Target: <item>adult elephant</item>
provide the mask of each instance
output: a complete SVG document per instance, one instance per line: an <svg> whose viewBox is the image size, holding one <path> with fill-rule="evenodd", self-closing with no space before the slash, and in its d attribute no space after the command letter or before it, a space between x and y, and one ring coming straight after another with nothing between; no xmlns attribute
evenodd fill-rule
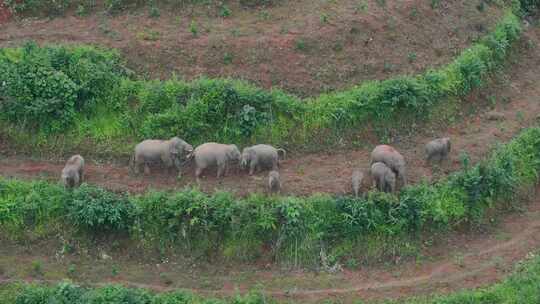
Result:
<svg viewBox="0 0 540 304"><path fill-rule="evenodd" d="M197 182L205 169L213 167L217 167L217 178L219 178L223 175L228 173L229 168L233 163L237 163L240 161L241 155L237 146L233 144L224 144L212 142L200 145L193 152L196 168L195 174Z"/></svg>
<svg viewBox="0 0 540 304"><path fill-rule="evenodd" d="M168 140L152 140L154 139L145 140L135 146L134 153L131 160L131 167L135 169L135 173L139 174L141 165L144 165L144 171L146 175L150 172L149 165L151 163L162 163L167 169L169 171L175 167L178 171L178 176L181 176L181 169L184 160L188 159L193 151L193 147L183 140L177 137L174 137Z"/></svg>
<svg viewBox="0 0 540 304"><path fill-rule="evenodd" d="M406 163L404 158L396 149L391 146L387 145L377 145L371 154L371 165L377 162L381 162L383 163L396 173L398 178L401 179L403 186L407 185L406 170Z"/></svg>
<svg viewBox="0 0 540 304"><path fill-rule="evenodd" d="M249 175L252 175L258 170L265 167L274 170L278 170L279 166L279 154L281 153L283 158L285 158L286 152L282 149L277 149L270 145L263 144L259 144L250 147L244 148L242 152L241 161L241 166L244 170L249 167Z"/></svg>

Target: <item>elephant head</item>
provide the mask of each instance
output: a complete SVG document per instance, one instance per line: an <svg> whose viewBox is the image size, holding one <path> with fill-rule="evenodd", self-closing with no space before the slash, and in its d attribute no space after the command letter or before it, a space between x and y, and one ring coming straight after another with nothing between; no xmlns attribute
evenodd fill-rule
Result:
<svg viewBox="0 0 540 304"><path fill-rule="evenodd" d="M241 157L241 168L244 169L246 168L255 156L255 151L251 148L244 148Z"/></svg>
<svg viewBox="0 0 540 304"><path fill-rule="evenodd" d="M394 193L396 188L396 175L392 172L389 173L391 174L387 174L384 181L385 183L385 190L389 189L391 193Z"/></svg>
<svg viewBox="0 0 540 304"><path fill-rule="evenodd" d="M229 144L229 149L227 152L227 157L230 162L239 162L241 158L241 155L239 150L237 146L233 144L231 144L230 146Z"/></svg>
<svg viewBox="0 0 540 304"><path fill-rule="evenodd" d="M451 142L449 137L446 137L442 139L446 146L446 151L447 153L451 151Z"/></svg>
<svg viewBox="0 0 540 304"><path fill-rule="evenodd" d="M189 144L183 140L177 137L174 137L169 140L169 151L174 162L177 167L179 166L182 159L186 159L190 156L193 151L193 147Z"/></svg>
<svg viewBox="0 0 540 304"><path fill-rule="evenodd" d="M397 175L401 178L404 187L405 186L407 185L406 170L406 166L404 161L399 161L396 166Z"/></svg>

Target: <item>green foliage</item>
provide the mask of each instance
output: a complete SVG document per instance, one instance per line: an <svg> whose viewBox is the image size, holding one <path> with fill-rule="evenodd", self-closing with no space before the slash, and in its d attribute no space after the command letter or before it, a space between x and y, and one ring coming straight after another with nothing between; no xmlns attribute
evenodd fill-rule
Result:
<svg viewBox="0 0 540 304"><path fill-rule="evenodd" d="M83 185L72 193L68 209L67 218L78 228L91 233L118 232L125 231L131 225L132 207L128 200L120 196L102 189L86 185Z"/></svg>
<svg viewBox="0 0 540 304"><path fill-rule="evenodd" d="M39 47L33 43L28 43L20 49L6 50L0 50L0 67L3 71L0 75L0 85L4 88L0 92L0 98L5 100L0 106L1 112L0 117L14 123L32 128L39 128L48 133L62 132L72 125L76 112L83 111L88 114L92 113L98 103L106 103L112 90L121 77L126 77L117 53L86 46L74 47Z"/></svg>
<svg viewBox="0 0 540 304"><path fill-rule="evenodd" d="M46 222L58 223L54 227L74 227L85 232L95 234L117 232L128 233L131 238L147 248L155 248L164 251L178 246L186 252L212 256L218 254L228 258L251 259L264 253L263 248L272 248L272 253L280 261L306 265L319 264L319 253L326 248L338 248L346 244L360 248L366 246L360 237L373 236L384 238L397 237L428 229L447 230L463 223L475 223L483 219L483 213L502 201L515 202L514 196L520 188L535 185L540 167L540 128L532 128L525 131L505 146L501 146L487 159L474 166L466 164L464 169L432 185L423 183L407 187L397 196L373 191L362 198L316 195L308 198L290 197L270 197L254 195L239 200L229 193L219 192L209 196L193 188L175 193L155 192L134 196L124 196L86 185L72 191L42 182L28 182L0 179L0 229L20 233Z"/></svg>
<svg viewBox="0 0 540 304"><path fill-rule="evenodd" d="M72 4L73 0L10 0L3 0L4 4L14 12L14 13L19 14L23 13L27 14L51 16L62 15L69 7Z"/></svg>

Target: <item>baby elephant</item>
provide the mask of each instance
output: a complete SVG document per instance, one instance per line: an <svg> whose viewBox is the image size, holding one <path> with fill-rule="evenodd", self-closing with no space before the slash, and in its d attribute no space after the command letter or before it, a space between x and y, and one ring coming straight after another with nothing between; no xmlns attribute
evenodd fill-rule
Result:
<svg viewBox="0 0 540 304"><path fill-rule="evenodd" d="M280 193L281 189L281 183L279 171L273 170L269 172L268 179L268 184L270 193Z"/></svg>
<svg viewBox="0 0 540 304"><path fill-rule="evenodd" d="M363 172L361 170L357 169L355 169L352 174L351 180L353 192L356 198L358 196L360 189L364 176Z"/></svg>
<svg viewBox="0 0 540 304"><path fill-rule="evenodd" d="M443 138L435 139L426 144L425 148L426 156L426 162L428 163L435 159L440 163L445 159L447 159L448 155L451 150L451 143L449 137L445 137Z"/></svg>
<svg viewBox="0 0 540 304"><path fill-rule="evenodd" d="M79 187L81 184L83 179L84 161L83 157L79 155L74 155L68 159L65 166L62 171L61 175L61 179L64 185L64 187L69 188Z"/></svg>
<svg viewBox="0 0 540 304"><path fill-rule="evenodd" d="M384 192L391 192L391 193L395 192L396 182L396 174L387 166L381 162L375 162L371 167L371 174L373 178L375 185L379 191Z"/></svg>
<svg viewBox="0 0 540 304"><path fill-rule="evenodd" d="M273 170L277 170L279 167L279 153L281 153L285 159L286 152L282 149L277 149L270 145L260 144L245 148L242 150L241 167L245 170L249 165L249 175L253 175L254 172L261 169L263 167L270 168Z"/></svg>
<svg viewBox="0 0 540 304"><path fill-rule="evenodd" d="M224 173L227 174L231 164L239 161L241 156L238 148L235 144L230 145L211 142L212 143L206 143L199 146L193 151L196 167L195 175L198 181L204 170L211 167L217 167L217 178L220 178Z"/></svg>

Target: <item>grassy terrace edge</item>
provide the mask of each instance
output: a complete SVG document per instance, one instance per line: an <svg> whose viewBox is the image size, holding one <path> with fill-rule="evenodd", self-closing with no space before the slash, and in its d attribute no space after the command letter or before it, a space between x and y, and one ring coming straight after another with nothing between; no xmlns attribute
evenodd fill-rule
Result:
<svg viewBox="0 0 540 304"><path fill-rule="evenodd" d="M345 262L363 263L369 260L354 260L360 257L368 259L369 255L380 257L390 253L407 254L402 248L411 248L410 242L420 237L422 232L447 231L464 224L482 223L486 211L501 210L521 204L519 194L532 189L537 184L540 167L540 127L532 127L522 132L510 142L494 150L490 157L475 165L471 166L465 154L462 158L463 169L433 184L421 183L404 188L398 196L371 191L361 198L332 196L319 194L308 197L284 197L255 194L243 199L235 198L231 193L221 192L210 195L189 188L179 192L161 192L153 191L140 195L118 194L93 186L85 185L73 191L66 190L58 184L51 184L44 181L28 181L0 178L0 230L4 238L33 240L61 235L66 239L78 236L91 240L114 236L129 239L140 248L167 254L171 253L208 258L212 260L252 261L262 257L269 257L278 262L293 266L315 266ZM321 251L329 258L321 261Z"/></svg>
<svg viewBox="0 0 540 304"><path fill-rule="evenodd" d="M437 105L454 103L475 88L482 86L490 74L501 68L512 45L520 36L522 29L514 8L508 11L492 32L464 52L448 65L417 76L402 76L382 81L369 81L344 91L322 95L304 100L277 90L265 91L238 80L218 79L203 79L187 82L174 78L166 81L134 79L123 66L121 58L116 51L86 46L47 46L42 48L31 44L21 48L0 50L0 94L2 135L12 144L29 150L74 151L84 147L101 155L126 155L134 143L144 138L164 138L179 136L195 145L209 141L234 142L240 144L267 142L287 147L325 146L346 140L353 130L372 128L383 132L426 120Z"/></svg>
<svg viewBox="0 0 540 304"><path fill-rule="evenodd" d="M226 298L205 298L186 291L180 291L157 293L142 289L132 289L117 285L109 285L98 288L82 287L76 284L66 281L53 286L46 285L19 283L12 283L0 284L0 299L7 304L34 304L67 303L73 304L108 303L157 304L222 304L233 303L237 304L278 303L285 302L272 299L265 295L264 291L254 290L247 294ZM401 303L408 304L485 304L514 303L531 304L540 302L540 256L533 254L529 254L526 259L517 264L513 273L501 282L487 287L479 288L475 290L466 290L457 292L450 295L436 295L428 297L383 301L387 304ZM356 303L366 303L359 299ZM330 299L324 303L334 303ZM295 303L290 300L286 303Z"/></svg>

